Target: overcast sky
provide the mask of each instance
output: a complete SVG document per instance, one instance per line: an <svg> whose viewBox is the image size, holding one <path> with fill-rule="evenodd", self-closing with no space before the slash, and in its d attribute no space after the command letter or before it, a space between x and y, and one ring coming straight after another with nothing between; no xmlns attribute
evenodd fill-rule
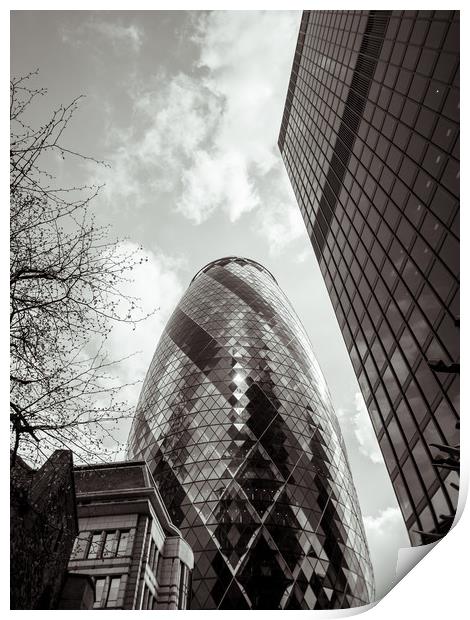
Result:
<svg viewBox="0 0 470 620"><path fill-rule="evenodd" d="M107 184L95 202L95 211L101 223L111 223L115 234L131 246L142 245L149 261L137 271L128 291L141 297L144 310L159 307L157 314L133 331L121 325L111 333L110 356L118 359L137 350L141 352L118 370L122 381L142 380L166 321L196 271L211 260L230 255L246 256L264 264L274 275L303 322L330 389L342 427L365 522L380 595L390 587L394 575L397 547L409 545L398 506L319 270L276 144L300 20L300 12L123 12L27 11L11 13L11 69L15 76L40 68L37 84L48 88L48 96L41 100L37 118L44 118L48 110L81 94L86 94L64 141L74 149L110 162L110 168L56 162L64 183L94 182ZM140 386L126 391L130 402L137 403ZM129 426L122 426L122 438L127 436Z"/></svg>

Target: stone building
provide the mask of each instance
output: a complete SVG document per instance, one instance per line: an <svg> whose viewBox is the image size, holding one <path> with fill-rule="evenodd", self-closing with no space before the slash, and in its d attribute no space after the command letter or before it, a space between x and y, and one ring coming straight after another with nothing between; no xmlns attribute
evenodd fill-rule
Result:
<svg viewBox="0 0 470 620"><path fill-rule="evenodd" d="M101 465L76 467L74 472L79 530L69 562L69 572L74 575L87 575L93 578L95 589L94 609L185 609L188 603L193 557L191 549L172 522L160 496L150 472L144 462L135 461ZM69 600L73 598L73 594L69 594Z"/></svg>

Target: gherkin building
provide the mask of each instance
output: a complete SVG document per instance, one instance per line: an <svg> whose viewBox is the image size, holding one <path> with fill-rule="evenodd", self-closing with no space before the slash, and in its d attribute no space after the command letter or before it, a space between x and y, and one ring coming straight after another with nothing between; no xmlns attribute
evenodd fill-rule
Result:
<svg viewBox="0 0 470 620"><path fill-rule="evenodd" d="M354 607L369 603L374 597L373 575L358 502L339 426L332 406L329 392L304 330L291 305L268 270L252 260L230 257L211 262L197 273L171 317L161 337L143 385L129 439L128 457L148 462L171 517L195 552L191 605L192 609L329 609Z"/></svg>

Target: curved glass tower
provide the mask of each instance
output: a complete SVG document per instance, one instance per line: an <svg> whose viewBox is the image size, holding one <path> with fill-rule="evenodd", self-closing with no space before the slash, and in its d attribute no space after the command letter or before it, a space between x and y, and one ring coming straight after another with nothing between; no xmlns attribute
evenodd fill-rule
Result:
<svg viewBox="0 0 470 620"><path fill-rule="evenodd" d="M251 260L231 257L212 262L196 274L162 334L143 386L129 440L128 456L147 460L173 520L195 552L191 608L260 609L333 609L363 605L373 599L373 576L358 503L342 439L326 385L302 325L272 275L263 266Z"/></svg>

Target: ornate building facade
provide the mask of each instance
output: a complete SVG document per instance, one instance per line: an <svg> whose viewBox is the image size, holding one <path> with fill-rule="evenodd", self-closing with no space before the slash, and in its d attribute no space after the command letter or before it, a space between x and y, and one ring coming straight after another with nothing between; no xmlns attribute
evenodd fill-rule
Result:
<svg viewBox="0 0 470 620"><path fill-rule="evenodd" d="M192 609L248 609L252 608L313 609L345 608L367 604L374 596L373 576L359 506L340 431L327 388L301 323L270 272L252 260L231 257L214 261L198 272L172 315L160 339L143 386L128 444L129 457L146 460L172 519L194 551Z"/></svg>
<svg viewBox="0 0 470 620"><path fill-rule="evenodd" d="M144 462L128 461L101 465L76 466L74 471L76 502L79 532L74 544L68 565L69 577L87 576L94 581L94 609L161 610L186 609L189 603L191 574L194 559L192 551L171 520L149 470ZM77 609L77 587L72 579L60 608Z"/></svg>

